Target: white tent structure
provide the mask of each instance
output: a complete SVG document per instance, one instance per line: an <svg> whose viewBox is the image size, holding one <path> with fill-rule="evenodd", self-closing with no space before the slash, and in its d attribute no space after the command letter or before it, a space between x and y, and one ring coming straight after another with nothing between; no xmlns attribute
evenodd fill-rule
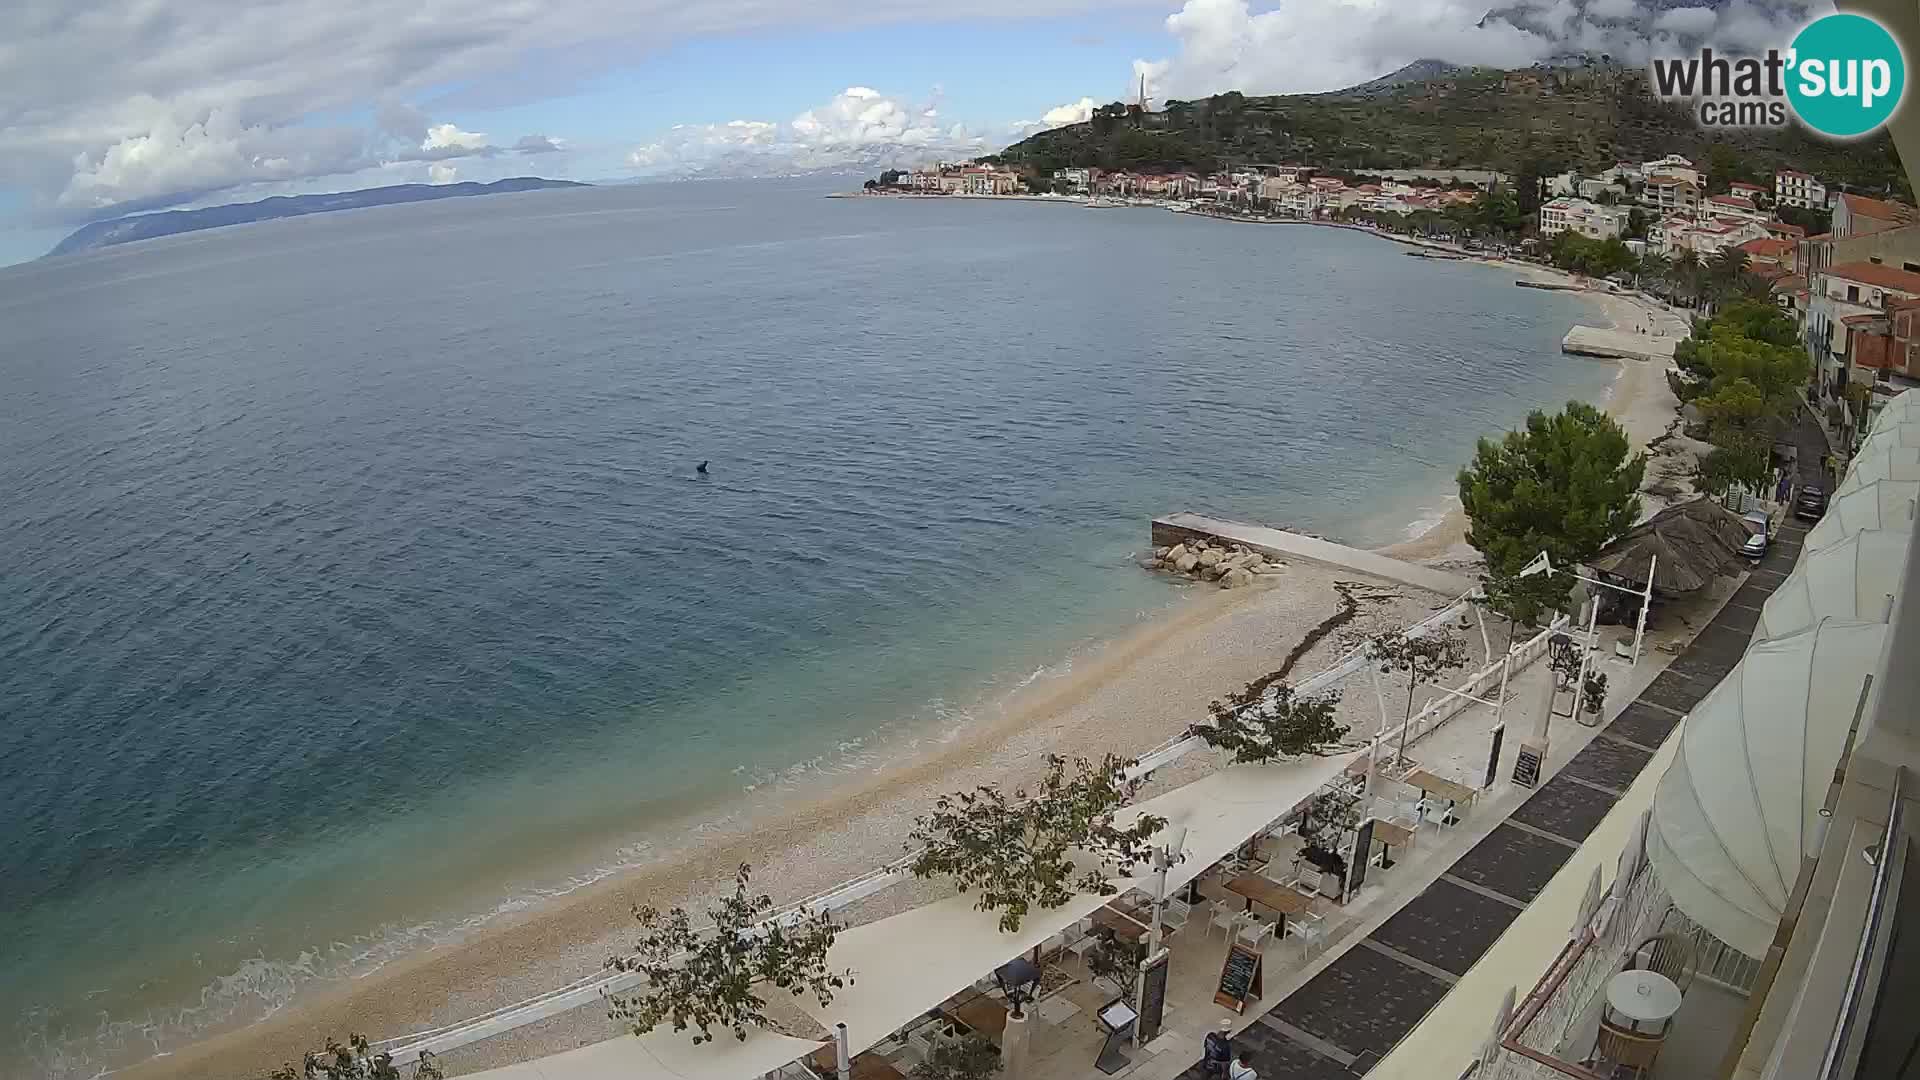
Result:
<svg viewBox="0 0 1920 1080"><path fill-rule="evenodd" d="M1833 497L1824 516L1807 534L1803 543L1803 553L1810 554L1831 546L1862 530L1869 529L1911 529L1916 496L1920 496L1920 482L1877 480Z"/></svg>
<svg viewBox="0 0 1920 1080"><path fill-rule="evenodd" d="M1845 476L1835 490L1836 494L1844 494L1878 480L1891 480L1899 482L1920 482L1920 447L1908 447L1894 446L1889 440L1876 444L1864 444L1860 453L1850 462ZM1888 431L1889 435L1909 429L1906 424Z"/></svg>
<svg viewBox="0 0 1920 1080"><path fill-rule="evenodd" d="M746 1041L736 1040L730 1032L718 1031L712 1043L693 1045L691 1031L674 1033L668 1025L641 1036L627 1035L526 1062L466 1075L471 1080L751 1080L796 1060L825 1044L819 1041L795 1038L771 1031L750 1028Z"/></svg>
<svg viewBox="0 0 1920 1080"><path fill-rule="evenodd" d="M1881 407L1873 419L1872 431L1877 433L1889 427L1920 418L1920 396L1910 391L1906 391L1890 399Z"/></svg>
<svg viewBox="0 0 1920 1080"><path fill-rule="evenodd" d="M1916 413L1912 420L1888 423L1875 427L1870 435L1863 441L1856 458L1868 456L1883 447L1898 447L1907 448L1920 447L1920 413Z"/></svg>
<svg viewBox="0 0 1920 1080"><path fill-rule="evenodd" d="M1647 839L1648 858L1676 908L1727 944L1754 958L1764 955L1789 898L1802 858L1818 852L1820 808L1844 746L1864 680L1878 662L1887 625L1826 620L1800 633L1753 645L1742 661L1686 718L1677 754L1657 789Z"/></svg>
<svg viewBox="0 0 1920 1080"><path fill-rule="evenodd" d="M1063 931L1108 902L1109 898L1081 893L1059 909L1029 912L1017 933L1001 932L998 913L975 910L976 897L963 894L841 932L828 956L829 967L854 971L854 985L835 992L833 1002L823 1009L811 996L797 999L799 1005L826 1028L847 1024L851 1053L861 1053L1001 965ZM1234 766L1137 805L1116 816L1123 826L1140 814L1153 814L1168 819L1164 837L1185 826L1184 858L1168 871L1168 891L1180 887L1336 778L1360 753L1312 758L1265 766ZM1130 877L1112 879L1119 891L1150 885L1151 869L1142 866Z"/></svg>
<svg viewBox="0 0 1920 1080"><path fill-rule="evenodd" d="M1824 618L1882 623L1888 620L1911 538L1911 530L1863 530L1825 549L1804 556L1794 570L1766 601L1754 633L1755 642L1782 638L1811 628Z"/></svg>

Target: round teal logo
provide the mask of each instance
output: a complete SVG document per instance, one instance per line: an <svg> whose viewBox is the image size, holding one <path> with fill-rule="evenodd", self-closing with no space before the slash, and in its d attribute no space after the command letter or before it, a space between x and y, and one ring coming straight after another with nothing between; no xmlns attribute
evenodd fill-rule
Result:
<svg viewBox="0 0 1920 1080"><path fill-rule="evenodd" d="M1792 43L1788 61L1790 69L1787 90L1791 106L1803 123L1821 134L1844 138L1865 134L1882 126L1897 108L1904 93L1904 57L1895 38L1874 19L1855 14L1834 14L1818 19L1801 30Z"/></svg>

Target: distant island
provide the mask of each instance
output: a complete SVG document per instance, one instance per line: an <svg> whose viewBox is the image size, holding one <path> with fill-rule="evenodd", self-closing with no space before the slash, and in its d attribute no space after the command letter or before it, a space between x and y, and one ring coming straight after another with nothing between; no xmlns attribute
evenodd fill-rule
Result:
<svg viewBox="0 0 1920 1080"><path fill-rule="evenodd" d="M71 234L48 252L48 257L77 253L142 240L238 224L383 205L534 190L590 186L578 182L518 176L489 183L466 182L440 185L418 184L395 185L337 193L274 197L252 202L130 216L88 224Z"/></svg>

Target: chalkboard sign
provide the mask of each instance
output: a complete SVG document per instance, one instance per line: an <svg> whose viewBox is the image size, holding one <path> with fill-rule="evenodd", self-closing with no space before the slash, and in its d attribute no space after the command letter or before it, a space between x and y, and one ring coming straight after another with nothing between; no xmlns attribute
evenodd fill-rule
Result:
<svg viewBox="0 0 1920 1080"><path fill-rule="evenodd" d="M1236 941L1232 946L1223 965L1215 997L1217 1003L1233 1009L1236 1013L1243 1012L1248 999L1258 999L1263 993L1261 971L1262 953Z"/></svg>
<svg viewBox="0 0 1920 1080"><path fill-rule="evenodd" d="M1360 824L1356 832L1356 838L1353 850L1353 858L1349 861L1350 876L1345 895L1351 897L1357 893L1364 881L1371 861L1371 850L1375 819L1369 818Z"/></svg>
<svg viewBox="0 0 1920 1080"><path fill-rule="evenodd" d="M1513 776L1513 783L1526 788L1534 788L1538 782L1542 763L1542 750L1532 744L1523 743L1519 751Z"/></svg>
<svg viewBox="0 0 1920 1080"><path fill-rule="evenodd" d="M1162 949L1144 963L1139 989L1138 1019L1135 1028L1136 1045L1143 1045L1158 1037L1163 1022L1170 956L1170 951Z"/></svg>

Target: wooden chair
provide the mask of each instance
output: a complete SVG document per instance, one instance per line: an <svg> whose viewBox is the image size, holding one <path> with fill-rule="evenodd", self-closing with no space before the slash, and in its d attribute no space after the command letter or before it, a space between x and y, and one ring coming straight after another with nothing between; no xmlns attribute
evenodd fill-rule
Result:
<svg viewBox="0 0 1920 1080"><path fill-rule="evenodd" d="M1683 994L1687 991L1694 973L1697 948L1690 937L1674 932L1665 932L1649 938L1638 945L1630 955L1628 970L1645 970L1654 972L1670 979Z"/></svg>
<svg viewBox="0 0 1920 1080"><path fill-rule="evenodd" d="M1664 1043L1665 1035L1640 1033L1625 1030L1603 1021L1596 1042L1595 1053L1609 1068L1602 1073L1617 1079L1623 1075L1636 1080L1645 1077L1652 1068Z"/></svg>

